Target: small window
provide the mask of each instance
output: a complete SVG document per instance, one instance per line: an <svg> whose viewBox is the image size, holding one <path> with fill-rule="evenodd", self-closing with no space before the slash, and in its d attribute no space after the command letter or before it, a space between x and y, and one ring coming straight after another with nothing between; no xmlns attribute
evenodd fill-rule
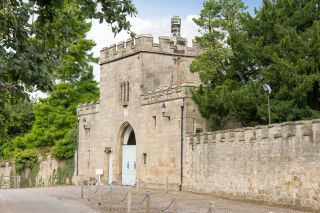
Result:
<svg viewBox="0 0 320 213"><path fill-rule="evenodd" d="M121 82L120 85L120 99L123 106L127 106L127 105L129 101L129 82L127 81L125 82Z"/></svg>
<svg viewBox="0 0 320 213"><path fill-rule="evenodd" d="M145 153L143 153L143 164L146 165L147 163L147 154Z"/></svg>
<svg viewBox="0 0 320 213"><path fill-rule="evenodd" d="M202 133L203 132L203 128L196 128L196 134Z"/></svg>
<svg viewBox="0 0 320 213"><path fill-rule="evenodd" d="M154 123L154 127L156 127L156 116L152 116L153 118Z"/></svg>

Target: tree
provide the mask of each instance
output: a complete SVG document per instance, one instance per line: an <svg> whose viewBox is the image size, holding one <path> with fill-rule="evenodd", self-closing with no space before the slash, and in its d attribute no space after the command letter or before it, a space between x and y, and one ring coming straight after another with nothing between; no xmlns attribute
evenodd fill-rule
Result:
<svg viewBox="0 0 320 213"><path fill-rule="evenodd" d="M204 2L203 9L200 14L199 18L194 19L194 22L201 27L201 33L203 34L195 39L204 47L208 50L199 55L191 64L190 69L193 72L197 72L202 82L201 86L193 95L194 101L198 104L199 109L203 116L212 120L213 122L213 128L220 128L229 118L231 113L229 108L231 95L228 90L235 90L240 86L236 78L235 73L232 69L230 59L233 53L228 41L228 37L231 32L236 32L241 30L240 19L244 14L245 6L240 0L234 0L230 1L224 0L208 0Z"/></svg>
<svg viewBox="0 0 320 213"><path fill-rule="evenodd" d="M92 19L98 19L102 22L105 21L112 26L112 30L115 34L123 30L130 32L130 24L127 19L128 16L132 16L136 14L136 9L130 0L118 0L114 1L96 0L5 0L0 2L0 146L10 138L7 134L7 121L11 119L7 106L23 101L23 99L28 99L29 94L35 90L48 91L52 91L56 81L75 81L90 70L89 62L96 62L97 60L87 53L94 45L93 41L85 40L85 34L92 25L85 20Z"/></svg>
<svg viewBox="0 0 320 213"><path fill-rule="evenodd" d="M106 0L56 0L52 1L44 0L31 0L27 1L19 0L6 0L0 2L0 98L2 103L6 92L16 96L25 96L27 91L31 91L34 89L45 91L52 89L56 77L60 78L69 77L62 74L55 67L61 63L68 63L64 53L74 50L65 48L67 43L79 42L77 35L81 26L76 21L95 18L112 25L112 32L117 33L122 30L126 30L130 32L130 24L127 19L127 16L131 16L136 14L136 9L130 0L104 1Z"/></svg>
<svg viewBox="0 0 320 213"><path fill-rule="evenodd" d="M13 140L14 152L19 152L26 149L38 148L48 152L53 146L53 155L59 159L64 158L69 158L73 156L76 143L76 131L75 131L77 123L76 108L80 103L97 101L99 94L97 84L93 79L92 71L86 75L81 77L79 81L59 83L55 86L54 90L47 99L41 99L39 103L35 105L35 121L30 132L22 136L18 136Z"/></svg>
<svg viewBox="0 0 320 213"><path fill-rule="evenodd" d="M14 93L17 88L14 88L13 93L9 91L2 93L6 99L2 99L5 107L7 106L0 115L0 121L4 122L3 135L1 135L2 140L0 157L9 158L22 150L31 149L35 147L48 147L49 149L64 138L64 146L59 146L67 149L57 157L71 157L71 150L74 145L74 139L69 135L67 138L66 134L74 129L76 125L76 105L82 102L92 101L97 99L98 95L98 89L97 84L93 79L91 63L98 61L89 52L94 45L94 42L85 38L87 32L90 30L91 24L86 21L85 11L79 5L77 1L61 1L63 4L59 11L55 11L55 17L50 21L50 25L41 27L43 18L38 18L32 25L37 32L36 35L47 35L50 37L36 38L29 38L31 43L41 47L48 52L52 51L54 57L50 58L45 57L45 60L52 60L52 64L48 63L41 64L40 71L50 69L49 73L52 79L56 82L49 91L49 97L40 101L40 103L34 105L35 123L30 122L32 129L29 133L22 135L19 134L19 125L8 122L12 117L8 110L11 105L22 102L26 90L20 91L21 96ZM25 56L27 60L32 62L36 59L29 56ZM47 81L41 77L41 81L44 85ZM21 86L26 89L27 85L21 82ZM25 70L25 74L29 79L28 70ZM16 63L22 63L21 58ZM11 136L9 132L16 133ZM12 126L11 131L8 127ZM12 141L13 137L18 136Z"/></svg>
<svg viewBox="0 0 320 213"><path fill-rule="evenodd" d="M260 124L266 124L268 120L267 111L267 99L261 88L261 84L268 83L272 89L272 121L277 122L314 118L319 116L320 107L319 68L320 64L319 55L320 21L319 1L280 0L276 1L264 0L261 9L257 10L255 16L242 12L241 8L237 8L235 23L230 25L223 39L225 43L220 47L211 44L208 51L198 57L191 65L191 70L198 73L203 83L202 87L194 93L194 98L204 116L212 119L215 128L222 128L229 118L234 118L239 121L245 126ZM210 12L217 18L210 22L219 23L214 29L223 29L224 24L219 25L227 19L222 15L217 17L217 11ZM199 38L208 43L213 43L212 39L207 39L209 33L205 33ZM223 5L224 1L220 0L212 4ZM238 1L226 1L235 5ZM209 27L207 22L204 27ZM221 11L225 10L221 7Z"/></svg>
<svg viewBox="0 0 320 213"><path fill-rule="evenodd" d="M28 132L32 127L34 121L34 117L33 104L25 100L24 100L18 102L14 101L11 103L7 103L3 109L7 113L2 113L8 116L4 119L0 119L3 126L2 131L0 135L0 160L4 156L9 157L14 148L11 142L13 138L19 135L22 135Z"/></svg>

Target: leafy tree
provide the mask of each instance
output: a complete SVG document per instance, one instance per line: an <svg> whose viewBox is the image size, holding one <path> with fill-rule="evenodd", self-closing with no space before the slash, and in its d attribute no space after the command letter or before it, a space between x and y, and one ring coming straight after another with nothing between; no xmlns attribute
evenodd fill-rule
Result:
<svg viewBox="0 0 320 213"><path fill-rule="evenodd" d="M7 155L14 149L11 140L15 137L27 133L31 129L34 119L33 104L25 100L17 101L13 100L12 103L6 103L3 109L7 112L5 114L8 116L4 119L0 119L3 126L2 131L3 131L0 135L0 160L2 155L7 157L5 158L11 157Z"/></svg>
<svg viewBox="0 0 320 213"><path fill-rule="evenodd" d="M85 32L87 27L83 20L95 18L112 25L112 32L117 33L122 30L126 30L130 32L130 24L126 17L136 15L136 9L130 0L105 1L105 0L37 0L5 0L0 2L0 96L2 105L6 93L10 93L14 96L25 96L27 91L31 91L35 89L47 91L53 88L54 81L56 76L63 79L77 73L83 64L79 61L78 67L73 64L68 64L68 58L64 56L67 53L69 57L80 57L82 53L78 54L75 50L77 45L86 45L84 41L79 40L78 35L82 27ZM73 66L74 71L69 70L68 74L59 72L62 70L55 67L63 62L65 67L66 65ZM73 49L69 44L75 44ZM80 41L85 44L79 44ZM85 57L82 62L86 61Z"/></svg>
<svg viewBox="0 0 320 213"><path fill-rule="evenodd" d="M28 38L32 44L39 45L46 51L54 53L54 57L45 60L52 59L54 66L47 64L40 64L45 69L51 69L50 75L56 82L60 82L52 87L48 98L41 100L39 104L35 104L35 121L30 132L26 135L17 137L11 142L10 132L15 136L21 133L27 133L19 130L19 126L11 122L6 122L4 132L6 136L3 141L0 156L7 158L11 157L22 150L29 149L36 147L52 147L61 140L64 139L60 144L66 145L60 153L55 149L56 156L60 158L67 158L73 156L74 139L67 133L76 127L76 107L79 103L96 100L98 96L98 89L97 84L93 79L91 62L98 61L89 52L94 45L94 42L85 38L87 32L90 30L91 24L86 21L88 11L85 11L78 1L61 1L62 5L55 6L53 18L44 12L37 11L41 15L31 26L36 31L35 36ZM4 107L4 112L0 114L3 118L3 120L0 115L0 121L13 121L9 111ZM6 97L15 97L15 102L19 103L23 98L19 96L14 96L11 92L5 91ZM6 98L3 104L10 107L12 103ZM31 56L26 56L29 61L33 62L35 58L28 58ZM48 25L42 23L47 19L50 20ZM47 84L45 79L41 77L42 84ZM45 35L49 37L37 38L38 35ZM26 89L25 81L20 84ZM21 6L26 3L20 2ZM22 59L17 61L21 63ZM47 18L42 17L44 14ZM25 90L20 93L25 93ZM9 127L13 124L12 128Z"/></svg>
<svg viewBox="0 0 320 213"><path fill-rule="evenodd" d="M76 143L76 125L77 123L76 108L79 103L96 101L99 94L97 84L93 79L92 71L86 75L81 77L80 81L60 83L55 86L54 90L47 99L41 99L39 103L35 105L35 121L30 132L20 137L16 137L13 141L14 147L16 151L33 148L34 147L40 148L53 147L53 155L59 159L64 158L69 158L73 156Z"/></svg>
<svg viewBox="0 0 320 213"><path fill-rule="evenodd" d="M0 2L0 146L8 140L7 130L6 126L8 125L6 121L10 120L10 114L6 108L14 99L16 103L24 99L28 99L29 93L36 90L47 91L52 91L57 81L76 81L89 70L88 62L96 62L97 60L87 53L95 44L91 41L85 39L85 34L92 25L85 20L98 19L102 22L104 21L112 26L112 30L115 34L123 30L130 32L130 24L127 19L127 17L136 15L136 9L130 0L118 0L114 1L96 0L4 0Z"/></svg>
<svg viewBox="0 0 320 213"><path fill-rule="evenodd" d="M205 29L212 25L215 32L205 31L198 40L203 44L208 44L209 50L199 56L191 65L191 70L198 73L204 85L194 93L194 98L203 116L213 119L213 128L221 128L231 118L240 121L244 126L267 123L267 99L261 88L261 84L268 83L272 89L272 121L278 122L319 117L320 105L319 69L320 65L319 54L320 22L319 1L280 0L276 1L266 0L253 17L248 13L244 13L243 7L234 6L235 12L231 13L230 18L223 14L226 4L244 5L238 1L205 1L205 7L201 13L211 14L211 19L206 22L195 22L201 27ZM215 5L214 10L208 10L209 3ZM225 24L226 20L231 25ZM225 32L223 37L221 32Z"/></svg>

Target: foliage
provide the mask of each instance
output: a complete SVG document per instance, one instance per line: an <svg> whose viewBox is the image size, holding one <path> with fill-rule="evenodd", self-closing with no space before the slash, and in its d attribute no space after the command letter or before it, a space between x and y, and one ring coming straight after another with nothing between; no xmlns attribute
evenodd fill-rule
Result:
<svg viewBox="0 0 320 213"><path fill-rule="evenodd" d="M57 84L55 87L55 91L51 93L49 97L44 99L41 99L39 103L35 105L35 121L30 132L21 137L16 137L13 142L16 149L22 149L30 147L53 147L53 156L59 159L72 157L76 142L76 131L75 131L77 122L76 111L76 106L84 102L89 102L97 100L98 94L98 89L97 84L93 79L92 73L90 73L85 76L82 76L80 80L75 82L69 82Z"/></svg>
<svg viewBox="0 0 320 213"><path fill-rule="evenodd" d="M0 158L8 159L12 157L11 153L13 150L12 138L18 135L21 135L26 133L31 129L34 119L33 104L25 100L18 100L12 99L11 103L6 103L3 109L7 112L6 114L6 118L2 120L0 118L0 123L2 123L2 130L0 136Z"/></svg>
<svg viewBox="0 0 320 213"><path fill-rule="evenodd" d="M23 136L21 135L27 131L21 131L21 127L30 131L30 126L25 127L24 122L18 121L23 125L20 127L16 124L6 131L15 136L19 135L12 141L10 137L5 138L1 155L5 158L9 158L13 156L21 150L33 148L35 147L48 150L54 145L54 156L60 159L72 157L75 141L70 131L76 127L76 106L82 102L88 102L97 100L98 94L98 90L97 83L93 80L92 67L90 63L98 61L89 52L94 45L94 41L86 39L86 33L90 30L91 24L86 21L87 16L89 12L84 10L80 3L75 1L61 1L62 5L55 9L54 13L54 17L50 22L50 29L45 24L43 27L44 18L40 16L32 25L37 34L46 34L47 36L43 40L36 38L37 42L40 42L44 49L50 51L52 48L60 53L55 57L55 65L50 72L53 78L59 80L49 93L49 97L41 100L39 104L34 104L34 111L35 121L32 126L32 130ZM9 113L2 113L8 117ZM5 105L11 106L11 102ZM34 60L31 57L27 60ZM54 32L54 34L49 33ZM23 117L28 118L28 116Z"/></svg>
<svg viewBox="0 0 320 213"><path fill-rule="evenodd" d="M130 0L105 1L103 0L59 0L55 1L35 0L10 0L10 1L0 1L0 91L1 99L5 99L5 94L9 93L15 96L27 96L26 91L31 91L34 89L45 91L52 89L54 84L55 76L61 77L55 66L68 65L76 69L74 73L79 74L76 70L86 63L73 64L68 62L68 57L76 57L81 61L86 62L83 52L77 53L77 49L87 50L78 47L85 39L77 37L80 31L86 31L89 26L83 20L95 18L112 25L112 29L115 34L122 30L126 30L130 32L130 24L127 19L128 16L132 16L136 14L136 9ZM68 69L69 75L72 69ZM73 49L70 44L74 45Z"/></svg>
<svg viewBox="0 0 320 213"><path fill-rule="evenodd" d="M21 174L25 168L33 168L33 167L38 161L38 151L35 149L25 149L17 154L15 157L15 167L18 174Z"/></svg>
<svg viewBox="0 0 320 213"><path fill-rule="evenodd" d="M33 165L34 166L30 168L30 172L28 176L28 178L29 186L34 187L37 185L36 180L37 182L37 178L36 178L39 172L40 168L40 162L38 161Z"/></svg>
<svg viewBox="0 0 320 213"><path fill-rule="evenodd" d="M119 0L115 1L95 0L58 0L54 1L40 0L6 0L0 2L0 151L0 158L4 158L12 157L13 145L11 141L13 136L22 134L30 127L23 121L16 121L9 108L16 103L24 102L23 99L30 101L28 95L35 90L48 91L53 91L54 85L58 82L70 82L79 81L81 76L90 75L92 69L89 63L98 61L89 53L94 45L94 42L85 38L87 32L91 29L90 19L99 19L101 23L104 21L112 26L112 30L115 34L123 30L131 33L128 17L136 15L136 9L131 0ZM10 128L10 121L14 124ZM27 145L17 142L23 146ZM27 115L27 119L32 118ZM28 122L31 126L32 121Z"/></svg>
<svg viewBox="0 0 320 213"><path fill-rule="evenodd" d="M71 129L67 132L65 137L57 142L53 148L52 150L52 154L55 158L60 159L64 158L68 159L73 157L74 156L74 152L76 148L77 144L77 129L75 128L73 129Z"/></svg>
<svg viewBox="0 0 320 213"><path fill-rule="evenodd" d="M70 186L72 183L72 179L74 172L74 167L75 167L74 163L74 159L72 158L65 161L64 165L58 167L56 176L57 180L56 184L58 184L63 185L67 183L67 178L69 182L68 182Z"/></svg>
<svg viewBox="0 0 320 213"><path fill-rule="evenodd" d="M261 85L268 83L272 89L271 99L272 121L277 122L314 118L320 116L320 77L319 73L320 67L320 39L319 2L314 0L309 1L287 0L272 1L264 0L261 9L257 10L255 16L245 13L243 4L237 0L228 1L224 0L210 0L205 2L199 18L194 21L204 30L202 36L197 39L202 45L206 45L209 49L195 59L190 67L191 71L198 73L203 84L194 94L194 100L198 104L200 112L206 117L212 119L214 128L222 128L229 118L235 118L245 126L249 125L264 124L268 122L267 111L267 95L262 92Z"/></svg>

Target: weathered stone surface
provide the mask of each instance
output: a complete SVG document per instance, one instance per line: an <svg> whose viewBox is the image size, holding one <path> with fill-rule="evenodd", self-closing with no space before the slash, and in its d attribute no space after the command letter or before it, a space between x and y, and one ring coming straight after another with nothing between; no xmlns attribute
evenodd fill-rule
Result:
<svg viewBox="0 0 320 213"><path fill-rule="evenodd" d="M165 188L167 179L170 189L177 189L180 184L181 161L180 156L181 125L183 120L184 153L183 166L183 189L198 192L213 193L236 198L262 200L269 202L310 207L315 209L320 208L319 199L320 166L319 162L320 156L319 121L306 121L298 123L287 123L220 131L207 133L209 124L201 117L197 107L193 101L191 91L200 84L200 79L189 71L189 66L195 56L202 51L197 42L191 47L186 46L186 40L180 37L175 38L163 36L159 38L159 44L153 43L153 37L149 35L141 35L134 40L130 39L123 43L105 48L101 51L100 98L99 102L79 106L77 110L79 118L79 153L78 158L79 174L86 177L95 176L95 169L104 169L103 181L108 181L108 173L113 170L112 177L116 184L121 184L121 166L123 135L124 129L131 125L135 133L137 146L136 173L143 186L153 188ZM166 106L166 112L170 117L163 117L160 107L164 102ZM127 92L123 95L120 85L129 85L129 98ZM149 163L143 164L143 154L147 154ZM113 155L111 168L107 157ZM185 110L181 118L181 109ZM128 100L123 103L124 96Z"/></svg>
<svg viewBox="0 0 320 213"><path fill-rule="evenodd" d="M190 153L191 146L186 144L186 157L184 166L185 170L184 188L192 191L210 193L241 199L257 199L275 203L308 207L315 209L320 209L320 204L319 200L320 196L320 165L319 161L320 157L320 139L320 123L311 121L270 125L268 129L264 126L259 126L251 128L228 130L227 137L230 141L233 133L235 136L235 143L214 143L210 146L207 146L205 152L194 152ZM212 132L207 135L218 135L219 141L221 138L221 132ZM205 171L199 169L194 165L200 165ZM267 137L269 131L272 137ZM246 143L250 141L255 141L255 143ZM200 161L200 159L209 159L205 161Z"/></svg>
<svg viewBox="0 0 320 213"><path fill-rule="evenodd" d="M130 39L102 50L100 58L101 71L100 76L100 103L80 105L77 110L79 118L79 154L78 158L79 174L88 177L95 176L95 169L104 169L103 181L107 183L109 171L112 171L112 178L115 183L121 184L122 172L122 145L124 130L130 125L134 130L136 141L136 177L146 186L155 187L165 187L167 178L169 181L169 185L177 189L180 183L180 172L181 106L184 105L183 118L183 134L194 134L199 127L204 132L208 131L206 121L201 117L197 107L191 99L192 95L191 90L200 84L199 77L189 71L189 66L193 59L202 49L194 42L192 47L188 47L185 39L177 35L170 37L163 36L159 38L159 44L153 43L152 35L139 35L135 40ZM193 144L195 151L200 143L200 136L183 142ZM163 117L160 107L164 102L166 106L166 112L171 118ZM147 164L143 164L143 154L147 155ZM208 139L204 139L201 143L207 143ZM112 154L112 167L109 160ZM123 96L127 97L124 104L123 100ZM125 96L121 91L126 91ZM110 151L106 152L107 147ZM129 86L129 94L127 90Z"/></svg>

